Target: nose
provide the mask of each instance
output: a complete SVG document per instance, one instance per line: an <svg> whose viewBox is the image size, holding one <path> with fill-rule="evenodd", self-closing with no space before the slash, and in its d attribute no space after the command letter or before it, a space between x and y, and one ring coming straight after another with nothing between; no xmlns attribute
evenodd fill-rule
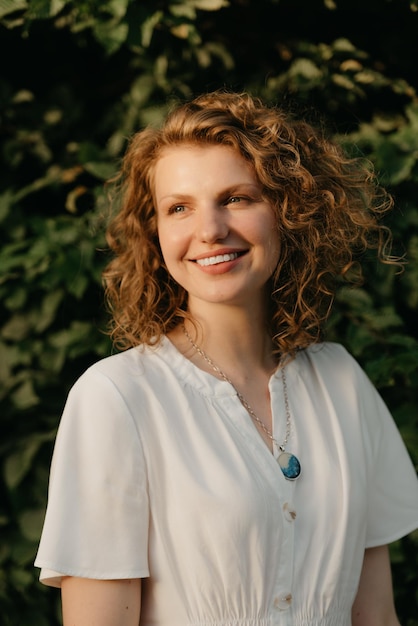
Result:
<svg viewBox="0 0 418 626"><path fill-rule="evenodd" d="M229 234L229 228L225 207L214 205L202 207L198 212L197 235L202 242L209 243L213 243L217 241L222 240Z"/></svg>

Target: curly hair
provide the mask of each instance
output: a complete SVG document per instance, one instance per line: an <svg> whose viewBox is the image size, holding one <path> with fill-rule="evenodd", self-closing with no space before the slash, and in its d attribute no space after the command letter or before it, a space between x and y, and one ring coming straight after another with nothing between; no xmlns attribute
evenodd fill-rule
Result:
<svg viewBox="0 0 418 626"><path fill-rule="evenodd" d="M222 145L232 147L251 164L262 187L264 196L271 204L276 216L281 249L279 262L267 285L268 299L267 322L276 353L288 355L319 341L337 289L342 282L356 283L361 280L360 255L368 249L375 249L380 260L386 263L397 263L390 255L391 232L379 222L381 216L392 207L392 198L378 183L371 164L363 158L351 158L320 129L275 106L270 106L247 94L215 91L178 106L169 114L161 128L147 128L133 135L116 182L120 208L108 227L107 238L113 257L104 272L105 291L112 318L110 331L116 346L125 349L140 344L154 344L187 316L187 292L168 274L159 245L153 194L153 176L155 165L165 148L178 145Z"/></svg>

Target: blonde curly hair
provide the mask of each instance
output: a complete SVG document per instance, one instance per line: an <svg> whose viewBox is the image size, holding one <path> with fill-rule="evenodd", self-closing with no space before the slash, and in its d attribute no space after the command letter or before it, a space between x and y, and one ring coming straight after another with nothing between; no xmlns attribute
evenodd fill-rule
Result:
<svg viewBox="0 0 418 626"><path fill-rule="evenodd" d="M378 185L371 163L363 159L348 157L336 143L328 139L323 131L277 107L268 105L248 94L215 91L178 106L170 113L160 129L147 128L134 135L129 144L117 181L118 212L108 227L107 238L113 257L104 272L105 293L112 317L110 332L117 348L124 349L140 344L154 344L187 316L187 293L168 273L160 250L153 194L153 176L155 165L165 148L182 144L231 146L252 165L266 197L276 214L281 247L280 260L267 286L269 331L278 354L288 355L322 339L322 333L336 290L341 282L357 283L361 278L359 255L368 249L376 249L380 260L387 263L397 262L390 256L390 232L378 220L392 205L392 197Z"/></svg>

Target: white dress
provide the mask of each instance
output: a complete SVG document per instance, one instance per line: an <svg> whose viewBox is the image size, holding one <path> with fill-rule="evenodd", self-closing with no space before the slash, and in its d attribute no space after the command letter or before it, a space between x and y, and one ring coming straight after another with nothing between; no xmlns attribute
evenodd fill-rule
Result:
<svg viewBox="0 0 418 626"><path fill-rule="evenodd" d="M285 368L293 430L287 448L301 459L302 475L295 482L287 481L230 385L195 367L166 338L158 348L132 349L98 362L81 377L70 392L58 433L51 472L48 510L36 563L44 583L59 587L61 575L103 579L144 578L141 626L351 626L351 606L357 589L365 548L392 542L418 527L418 480L400 436L382 400L356 362L339 344L324 343L302 352ZM276 372L270 382L274 435L279 442L285 438L286 417L281 376Z"/></svg>

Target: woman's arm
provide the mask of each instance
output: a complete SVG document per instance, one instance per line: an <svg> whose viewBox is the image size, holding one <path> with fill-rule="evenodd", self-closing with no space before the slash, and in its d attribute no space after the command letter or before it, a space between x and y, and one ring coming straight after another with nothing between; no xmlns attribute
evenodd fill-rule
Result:
<svg viewBox="0 0 418 626"><path fill-rule="evenodd" d="M62 599L63 621L64 626L139 626L141 599L141 579L113 580L97 580L73 577L65 577L62 582Z"/></svg>
<svg viewBox="0 0 418 626"><path fill-rule="evenodd" d="M365 552L362 571L357 595L352 608L352 626L400 626L397 618L394 604L391 571L390 566L389 551L387 546L381 546L368 549Z"/></svg>

